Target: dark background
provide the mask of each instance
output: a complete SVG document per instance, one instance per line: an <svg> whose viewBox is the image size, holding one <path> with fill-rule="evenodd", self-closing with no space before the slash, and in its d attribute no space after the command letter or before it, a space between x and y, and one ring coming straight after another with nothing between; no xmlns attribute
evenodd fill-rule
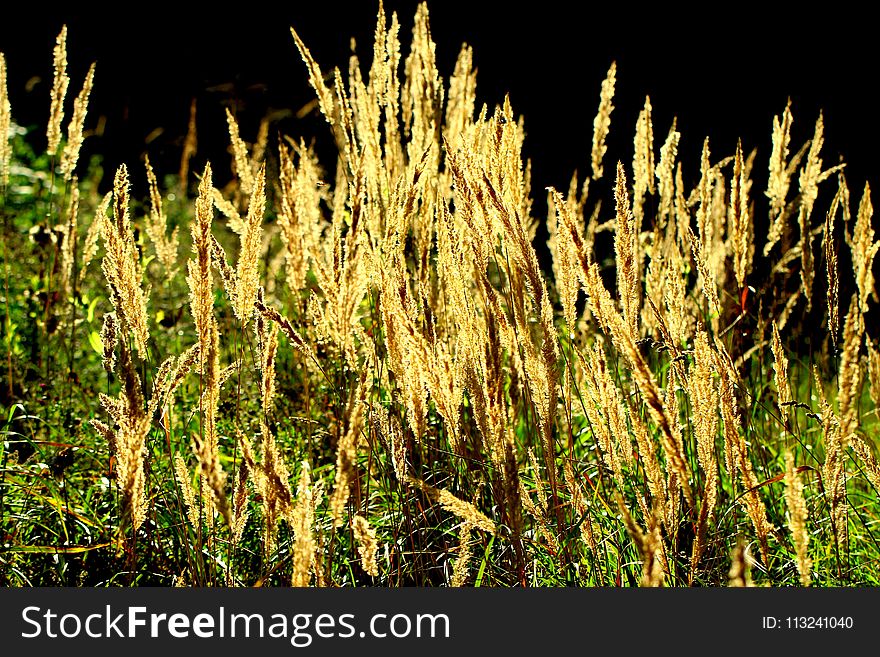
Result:
<svg viewBox="0 0 880 657"><path fill-rule="evenodd" d="M546 0L518 9L504 2L437 0L429 4L441 73L447 80L463 40L474 46L478 77L478 101L494 106L509 91L515 111L526 116L527 155L532 158L537 213L542 214L544 186L566 186L573 170L589 171L592 126L600 85L612 59L618 62L618 84L608 158L631 158L633 127L647 93L654 107L656 149L661 145L673 116L678 116L685 177L694 181L703 136L710 136L714 160L732 153L738 137L746 149L759 148L755 197L763 190L772 119L792 97L795 120L793 149L811 136L817 113L823 108L826 121L825 163L829 166L845 153L851 187L857 196L866 178L876 183L880 169L876 155L880 141L880 125L875 98L876 34L869 18L836 2L823 14L808 12L787 13L770 3L761 5L709 3L697 13L689 5L577 4ZM63 22L69 26L70 99L78 92L90 61L99 61L87 127L95 127L100 114L106 117L103 137L86 140L89 151L104 153L109 171L125 160L132 168L145 150L163 170L176 173L191 97L198 98L200 149L192 168L198 170L207 157L215 161L215 170L227 171L224 105L234 104L246 140L254 140L259 119L271 108L298 109L314 98L288 28L293 24L324 70L347 67L351 36L356 38L362 62L370 62L377 1L352 2L238 3L234 10L151 3L107 6L74 2L59 10L33 2L6 9L0 25L0 48L7 56L14 119L43 128L47 117L53 42ZM303 119L287 119L281 126L288 134L330 142L324 122L314 114ZM387 0L386 12L397 11L402 23L401 38L406 56L416 1Z"/></svg>

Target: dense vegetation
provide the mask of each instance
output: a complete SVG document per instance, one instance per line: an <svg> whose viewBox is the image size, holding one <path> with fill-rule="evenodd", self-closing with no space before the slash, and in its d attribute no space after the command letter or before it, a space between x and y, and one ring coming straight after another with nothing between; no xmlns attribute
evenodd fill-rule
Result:
<svg viewBox="0 0 880 657"><path fill-rule="evenodd" d="M464 45L448 81L438 73L426 6L416 12L409 53L402 55L397 17L379 13L372 62L326 73L293 33L339 158L322 164L304 136L273 138L268 120L247 142L227 109L229 135L198 135L230 142L230 163L200 160L194 114L177 174L159 177L147 160L104 172L99 159L79 162L95 66L70 109L65 30L57 38L48 128L19 128L6 89L6 58L0 56L0 174L2 186L2 451L0 461L0 582L7 585L432 585L527 586L846 585L877 583L880 470L876 459L880 384L879 337L866 330L877 307L870 187L851 198L843 166L824 166L822 116L804 145L793 144L793 108L775 118L769 143L717 157L706 138L701 153L681 154L676 123L656 140L649 99L639 117L631 153L606 154L617 70L613 64L600 90L589 177L573 177L567 191L548 190L548 217L535 216L528 163L522 160L523 124L507 100L493 110L478 104L472 50ZM537 257L535 234L545 220L551 261ZM216 186L220 169L231 165L232 183Z"/></svg>

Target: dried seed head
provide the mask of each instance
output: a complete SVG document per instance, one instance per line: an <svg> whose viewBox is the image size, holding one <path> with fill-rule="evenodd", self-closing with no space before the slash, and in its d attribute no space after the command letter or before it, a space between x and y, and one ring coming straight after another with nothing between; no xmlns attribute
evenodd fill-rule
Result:
<svg viewBox="0 0 880 657"><path fill-rule="evenodd" d="M611 116L614 107L612 102L615 90L616 74L616 62L612 62L601 88L599 108L593 124L594 128L592 146L592 157L593 179L598 181L603 175L602 161L607 150L605 141L610 130Z"/></svg>
<svg viewBox="0 0 880 657"><path fill-rule="evenodd" d="M784 415L786 414L786 407L793 403L793 398L788 379L788 360L785 353L776 323L772 323L772 341L771 346L774 359L774 374L778 397L778 403Z"/></svg>
<svg viewBox="0 0 880 657"><path fill-rule="evenodd" d="M857 454L863 465L865 476L877 492L880 492L880 465L874 455L871 447L866 441L859 437L853 437L851 444L853 451Z"/></svg>
<svg viewBox="0 0 880 657"><path fill-rule="evenodd" d="M823 247L826 265L827 283L827 315L828 329L832 342L836 347L838 339L840 315L839 306L839 284L838 257L833 235L836 210L831 210L826 216L823 237Z"/></svg>
<svg viewBox="0 0 880 657"><path fill-rule="evenodd" d="M310 469L306 461L302 462L295 506L292 515L292 529L294 533L292 586L299 587L309 586L310 574L314 567L316 543L314 537L314 510L317 498L311 482Z"/></svg>
<svg viewBox="0 0 880 657"><path fill-rule="evenodd" d="M247 146L240 136L238 122L227 107L226 115L231 144L233 155L234 172L237 176L239 180L242 194L246 196L250 196L254 189L255 183L253 173L250 168L250 159L248 155Z"/></svg>
<svg viewBox="0 0 880 657"><path fill-rule="evenodd" d="M680 135L676 130L676 122L674 119L666 139L660 150L660 159L655 171L657 182L657 189L659 197L658 212L658 221L660 225L664 225L674 213L675 205L675 176L677 152Z"/></svg>
<svg viewBox="0 0 880 657"><path fill-rule="evenodd" d="M88 103L94 80L95 66L94 62L88 72L81 91L75 100L73 114L69 124L67 141L61 158L60 169L65 180L70 181L77 163L83 139L83 129L88 107Z"/></svg>
<svg viewBox="0 0 880 657"><path fill-rule="evenodd" d="M494 534L497 530L494 523L472 504L458 498L445 489L439 489L419 479L412 477L407 477L407 482L423 492L433 501L460 519L483 531Z"/></svg>
<svg viewBox="0 0 880 657"><path fill-rule="evenodd" d="M196 204L196 216L191 225L194 259L189 261L187 281L190 289L190 302L191 312L195 325L203 358L207 356L210 345L211 327L215 321L213 311L213 285L211 267L211 225L213 218L213 193L211 165L207 163L199 185L199 194Z"/></svg>
<svg viewBox="0 0 880 657"><path fill-rule="evenodd" d="M95 216L88 228L83 248L82 263L81 268L83 272L86 269L97 253L100 237L112 197L112 192L108 192L98 205Z"/></svg>
<svg viewBox="0 0 880 657"><path fill-rule="evenodd" d="M366 389L363 378L350 400L346 413L348 420L348 426L337 447L335 480L330 502L331 513L336 527L342 526L344 518L344 511L350 495L352 485L357 475L357 457L361 431L363 427L363 401Z"/></svg>
<svg viewBox="0 0 880 657"><path fill-rule="evenodd" d="M769 162L769 180L766 194L770 200L770 211L771 225L764 251L766 257L772 248L782 235L784 223L784 211L793 169L788 159L793 119L791 111L791 103L789 99L781 119L777 115L773 120L772 143L772 150Z"/></svg>
<svg viewBox="0 0 880 657"><path fill-rule="evenodd" d="M291 33L303 60L309 72L309 80L310 84L317 94L319 106L322 113L331 125L335 124L336 118L334 109L335 105L332 92L325 83L324 78L319 66L309 51L293 28L291 28Z"/></svg>
<svg viewBox="0 0 880 657"><path fill-rule="evenodd" d="M51 96L50 115L47 130L47 153L56 154L61 138L61 127L64 115L63 106L69 84L69 77L67 73L67 57L66 48L67 28L65 24L57 38L53 53L53 63L54 75Z"/></svg>
<svg viewBox="0 0 880 657"><path fill-rule="evenodd" d="M846 530L847 503L846 492L845 466L846 448L850 441L849 435L845 433L841 421L827 402L823 402L821 408L821 415L823 422L823 437L825 449L825 458L821 472L823 484L830 508L831 522L835 541L839 547L844 538Z"/></svg>
<svg viewBox="0 0 880 657"><path fill-rule="evenodd" d="M664 449L671 468L677 473L678 482L689 504L694 505L693 493L689 483L690 478L689 469L680 444L675 438L672 421L670 417L659 386L624 320L616 310L610 295L602 282L597 263L593 263L587 271L585 285L591 310L602 328L611 339L618 351L626 357L631 367L633 379L647 406L652 419L660 429Z"/></svg>
<svg viewBox="0 0 880 657"><path fill-rule="evenodd" d="M361 563L362 567L367 574L376 577L379 575L376 554L379 547L375 529L371 527L367 519L359 515L355 515L352 521L352 527L355 539L358 544L358 552L361 558Z"/></svg>
<svg viewBox="0 0 880 657"><path fill-rule="evenodd" d="M796 471L794 457L790 451L785 452L785 497L788 510L788 524L791 532L795 547L797 569L803 586L809 586L811 577L812 561L808 553L809 537L807 526L808 512L803 493L803 485Z"/></svg>
<svg viewBox="0 0 880 657"><path fill-rule="evenodd" d="M169 238L167 234L167 218L163 208L163 203L156 176L147 156L145 164L150 198L150 211L145 221L147 234L154 246L157 257L166 271L166 280L170 282L177 270L178 248L179 248L178 227L175 227Z"/></svg>
<svg viewBox="0 0 880 657"><path fill-rule="evenodd" d="M101 233L103 237L106 251L102 264L102 269L108 284L110 300L115 310L119 323L120 335L131 335L136 349L140 354L144 354L149 334L147 309L148 295L142 287L142 276L139 254L129 216L129 180L126 165L120 165L114 180L113 200L114 216L113 221L104 213L99 213L98 217L102 220Z"/></svg>
<svg viewBox="0 0 880 657"><path fill-rule="evenodd" d="M696 534L692 549L691 560L691 579L695 575L702 553L705 548L708 528L713 518L719 485L718 468L715 453L718 424L719 390L714 378L717 360L705 331L699 330L694 341L694 361L688 376L688 389L694 420L694 431L697 442L697 455L704 479L704 483Z"/></svg>
<svg viewBox="0 0 880 657"><path fill-rule="evenodd" d="M266 200L265 191L265 166L259 170L255 181L251 182L252 193L250 199L247 217L244 222L243 230L240 236L240 249L238 263L235 274L235 290L234 307L235 313L243 325L247 324L254 312L254 305L259 284L259 263L263 232L262 223Z"/></svg>
<svg viewBox="0 0 880 657"><path fill-rule="evenodd" d="M857 219L852 238L852 258L859 295L859 308L862 315L868 312L868 299L872 294L876 300L876 293L873 272L873 262L875 257L880 249L880 240L874 242L874 231L872 227L873 208L870 197L870 186L866 183L858 211Z"/></svg>
<svg viewBox="0 0 880 657"><path fill-rule="evenodd" d="M638 321L640 305L640 289L638 252L637 243L639 230L628 199L625 171L622 163L618 162L615 192L616 208L615 244L618 293L626 325L633 339L638 339Z"/></svg>
<svg viewBox="0 0 880 657"><path fill-rule="evenodd" d="M217 448L212 446L207 438L203 437L195 432L192 436L193 442L193 451L198 460L200 473L207 485L212 497L214 507L223 517L229 527L233 527L233 522L231 510L226 493L226 475L222 468Z"/></svg>
<svg viewBox="0 0 880 657"><path fill-rule="evenodd" d="M687 236L690 242L695 262L702 281L702 291L706 298L713 313L720 316L721 308L717 290L717 283L714 271L710 265L708 251L702 239L694 234L692 230L688 226L687 231Z"/></svg>
<svg viewBox="0 0 880 657"><path fill-rule="evenodd" d="M623 501L621 496L617 493L616 498L618 510L622 517L627 530L635 545L642 559L642 570L641 587L657 587L662 586L664 573L662 565L663 561L663 548L660 536L659 523L646 532L636 523Z"/></svg>
<svg viewBox="0 0 880 657"><path fill-rule="evenodd" d="M730 203L728 215L729 235L732 245L735 275L739 288L744 288L746 284L746 278L750 271L752 257L754 252L752 219L749 206L748 189L750 182L747 178L741 142L738 142L734 162L734 168L731 184Z"/></svg>
<svg viewBox="0 0 880 657"><path fill-rule="evenodd" d="M654 181L655 177L654 160L654 140L650 98L646 97L644 108L640 113L637 122L634 141L633 178L634 182L633 201L633 212L636 218L637 225L641 225L644 214L643 206L644 202L644 197L647 192L654 194Z"/></svg>
<svg viewBox="0 0 880 657"><path fill-rule="evenodd" d="M182 495L184 510L192 528L198 531L199 523L199 509L196 500L196 493L192 484L192 480L185 463L180 454L175 454L173 461L174 467L174 475Z"/></svg>
<svg viewBox="0 0 880 657"><path fill-rule="evenodd" d="M141 380L132 361L131 353L126 341L121 341L119 346L120 356L119 368L122 386L118 397L114 398L102 394L99 399L115 425L112 430L105 426L93 423L108 439L111 449L117 460L117 485L122 495L123 515L132 525L133 530L137 530L146 518L146 507L144 458L146 450L146 438L152 423L152 413L147 411L142 390Z"/></svg>
<svg viewBox="0 0 880 657"><path fill-rule="evenodd" d="M767 518L766 508L759 494L758 487L759 483L750 458L748 446L741 432L741 424L739 407L734 393L737 377L729 355L723 345L716 339L716 348L718 355L718 371L720 375L720 396L722 417L724 426L725 452L728 468L734 466L739 472L743 487L746 492L741 497L741 501L755 529L765 564L769 556L769 547L768 538L774 528ZM730 472L731 478L735 474Z"/></svg>
<svg viewBox="0 0 880 657"><path fill-rule="evenodd" d="M854 433L859 424L858 411L862 374L860 356L861 345L864 338L864 322L860 309L858 294L854 294L844 323L843 340L840 356L838 379L838 406L843 439L848 440L849 436Z"/></svg>
<svg viewBox="0 0 880 657"><path fill-rule="evenodd" d="M63 233L63 239L61 247L61 271L60 275L62 287L68 295L72 294L72 284L74 280L74 262L77 250L78 234L78 219L80 196L77 177L74 177L71 182L70 198L66 213L67 218Z"/></svg>
<svg viewBox="0 0 880 657"><path fill-rule="evenodd" d="M260 367L261 377L260 384L262 408L267 417L270 414L274 403L276 378L275 361L278 345L278 332L277 325L268 323L260 314L257 324L260 352Z"/></svg>
<svg viewBox="0 0 880 657"><path fill-rule="evenodd" d="M233 519L232 532L235 543L240 543L249 515L247 505L248 497L247 484L249 477L249 469L246 461L242 460L239 466L238 474L235 487L233 494L233 504L232 513Z"/></svg>
<svg viewBox="0 0 880 657"><path fill-rule="evenodd" d="M8 184L12 151L10 140L11 120L11 105L9 100L7 84L7 66L4 54L0 51L0 188L5 190Z"/></svg>
<svg viewBox="0 0 880 657"><path fill-rule="evenodd" d="M471 537L472 531L472 526L468 523L463 523L459 533L458 555L453 566L453 572L449 586L455 588L465 586L468 578L468 566L473 554Z"/></svg>

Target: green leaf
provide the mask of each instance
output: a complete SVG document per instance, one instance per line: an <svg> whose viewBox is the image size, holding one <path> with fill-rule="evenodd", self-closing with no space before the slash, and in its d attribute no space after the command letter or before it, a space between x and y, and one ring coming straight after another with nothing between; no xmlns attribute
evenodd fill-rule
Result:
<svg viewBox="0 0 880 657"><path fill-rule="evenodd" d="M89 342L93 349L99 354L103 355L103 344L100 336L97 331L91 331L89 334Z"/></svg>
<svg viewBox="0 0 880 657"><path fill-rule="evenodd" d="M484 577L486 568L489 561L491 550L496 536L492 535L485 549L484 553L475 581L474 587L478 588L482 585L482 581Z"/></svg>
<svg viewBox="0 0 880 657"><path fill-rule="evenodd" d="M87 316L88 323L92 323L94 321L95 309L98 302L98 298L94 298L91 302L88 307Z"/></svg>

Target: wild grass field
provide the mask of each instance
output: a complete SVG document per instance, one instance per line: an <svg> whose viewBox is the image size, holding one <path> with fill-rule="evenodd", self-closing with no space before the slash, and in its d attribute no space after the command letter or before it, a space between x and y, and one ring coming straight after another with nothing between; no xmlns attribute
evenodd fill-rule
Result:
<svg viewBox="0 0 880 657"><path fill-rule="evenodd" d="M764 141L716 154L708 137L700 152L679 152L680 125L655 126L648 98L634 128L614 123L616 66L595 87L592 153L566 189L530 189L531 163L521 157L525 123L508 102L478 97L473 49L463 45L453 71L438 71L427 6L419 6L410 31L380 6L371 58L330 69L309 54L309 35L291 32L312 88L338 157L320 162L310 135L282 135L265 119L257 134L245 134L227 109L228 134L201 134L194 114L177 171L158 171L136 157L112 172L78 157L90 129L89 94L102 69L67 71L66 28L58 35L47 121L25 130L7 91L6 66L43 67L0 54L0 184L2 188L2 453L0 457L0 581L3 585L124 586L845 586L878 584L880 350L873 262L877 252L870 187L847 179L845 163L823 161L824 120L782 106ZM609 130L634 134L631 151L606 153ZM228 142L229 158L206 162L196 144ZM532 200L546 194L549 212L539 217ZM549 235L546 247L535 239L541 222Z"/></svg>

